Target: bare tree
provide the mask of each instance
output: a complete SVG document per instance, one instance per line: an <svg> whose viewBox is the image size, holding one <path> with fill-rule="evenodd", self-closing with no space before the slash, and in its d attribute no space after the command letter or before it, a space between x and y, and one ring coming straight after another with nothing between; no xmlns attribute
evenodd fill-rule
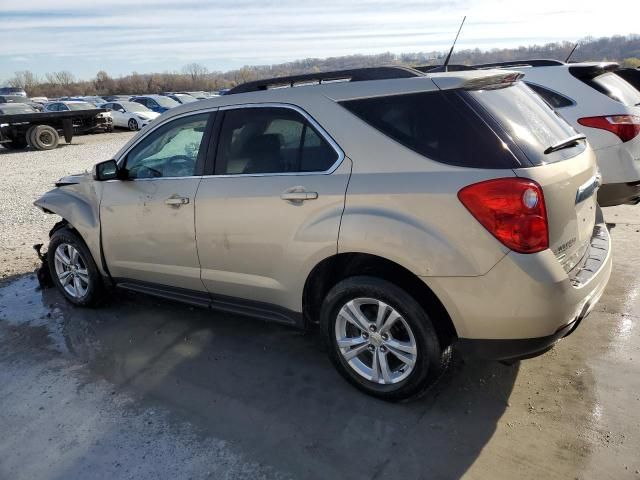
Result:
<svg viewBox="0 0 640 480"><path fill-rule="evenodd" d="M193 88L201 88L203 82L208 74L208 69L204 66L200 64L196 63L191 63L184 66L182 70L184 74L190 76Z"/></svg>
<svg viewBox="0 0 640 480"><path fill-rule="evenodd" d="M40 83L40 81L36 75L32 72L28 70L20 71L14 73L14 77L9 80L8 83L10 86L23 88L29 95L33 95L33 93L37 88Z"/></svg>
<svg viewBox="0 0 640 480"><path fill-rule="evenodd" d="M95 88L98 94L114 94L116 89L115 85L115 81L109 76L107 72L100 70L96 75L96 77L93 82Z"/></svg>

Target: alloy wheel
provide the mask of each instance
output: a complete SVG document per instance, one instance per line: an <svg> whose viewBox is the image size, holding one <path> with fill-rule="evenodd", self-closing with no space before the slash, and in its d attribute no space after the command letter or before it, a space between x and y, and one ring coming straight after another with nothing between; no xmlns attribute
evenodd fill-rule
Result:
<svg viewBox="0 0 640 480"><path fill-rule="evenodd" d="M89 288L89 273L85 262L78 250L74 246L67 243L61 243L56 249L54 255L54 263L57 277L62 287L68 295L74 298L81 298L85 296Z"/></svg>
<svg viewBox="0 0 640 480"><path fill-rule="evenodd" d="M348 302L340 309L335 325L335 337L338 348L343 358L352 370L369 381L384 385L399 383L408 377L414 369L418 352L415 337L409 325L398 311L384 302L373 298L356 298Z"/></svg>

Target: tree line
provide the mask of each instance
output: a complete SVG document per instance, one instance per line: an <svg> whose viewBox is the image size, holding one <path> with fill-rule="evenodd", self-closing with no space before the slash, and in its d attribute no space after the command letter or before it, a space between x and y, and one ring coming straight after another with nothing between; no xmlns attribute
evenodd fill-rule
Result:
<svg viewBox="0 0 640 480"><path fill-rule="evenodd" d="M445 53L436 51L426 52L393 54L385 53L374 55L353 55L321 59L311 58L273 65L249 66L225 72L209 71L206 66L196 63L185 65L180 71L142 74L136 72L115 78L104 71L99 71L93 80L80 80L67 70L45 74L41 77L28 70L15 72L13 77L3 82L6 86L23 87L31 97L44 96L53 98L63 96L154 93L169 91L215 91L231 87L244 82L266 78L315 72L384 65L437 65L443 62ZM640 67L640 35L634 35L597 38L587 37L579 41L579 46L572 57L571 61L618 61L627 66ZM543 45L483 51L479 49L467 49L454 52L450 63L467 64L486 63L500 61L512 61L530 58L550 58L564 60L576 44L569 42L555 42Z"/></svg>

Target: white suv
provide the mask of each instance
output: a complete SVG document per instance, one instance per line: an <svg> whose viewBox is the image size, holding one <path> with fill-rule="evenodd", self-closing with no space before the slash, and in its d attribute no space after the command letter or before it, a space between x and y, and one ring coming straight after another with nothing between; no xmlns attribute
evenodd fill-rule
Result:
<svg viewBox="0 0 640 480"><path fill-rule="evenodd" d="M637 204L640 200L640 92L614 72L619 68L617 63L565 63L554 60L526 60L522 61L477 65L476 68L507 68L525 73L524 81L579 132L586 135L597 156L598 165L602 175L603 184L598 193L598 200L601 206L611 206L621 204Z"/></svg>

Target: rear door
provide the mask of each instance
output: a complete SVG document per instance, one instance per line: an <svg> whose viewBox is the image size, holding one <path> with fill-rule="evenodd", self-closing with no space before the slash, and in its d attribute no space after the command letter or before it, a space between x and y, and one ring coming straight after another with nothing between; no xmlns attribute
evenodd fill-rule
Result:
<svg viewBox="0 0 640 480"><path fill-rule="evenodd" d="M220 124L214 174L203 177L196 199L196 220L197 242L204 286L216 297L234 297L277 305L300 312L303 285L308 273L321 259L336 253L339 227L350 170L350 163L336 144L306 113L292 106L270 106L266 104L260 107L226 109Z"/></svg>
<svg viewBox="0 0 640 480"><path fill-rule="evenodd" d="M472 91L467 94L487 116L488 121L506 134L505 139L510 139L511 147L515 153L524 159L523 164L530 166L513 170L517 175L535 180L543 189L549 225L549 246L567 272L580 261L588 247L594 230L597 209L596 196L599 180L595 156L584 139L573 141L563 145L566 140L577 135L576 131L559 116L540 98L520 83L510 87L493 90Z"/></svg>

